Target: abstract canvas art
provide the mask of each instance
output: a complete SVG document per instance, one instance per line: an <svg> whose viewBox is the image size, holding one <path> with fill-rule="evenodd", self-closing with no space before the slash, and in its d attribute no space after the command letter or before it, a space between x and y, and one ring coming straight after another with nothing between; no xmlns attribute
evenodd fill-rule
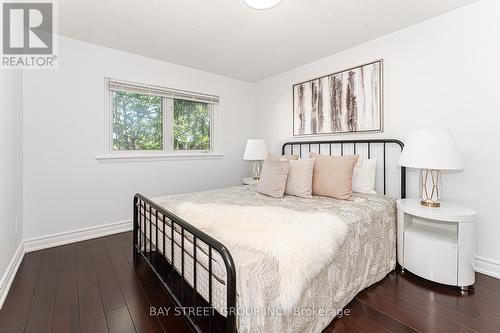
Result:
<svg viewBox="0 0 500 333"><path fill-rule="evenodd" d="M382 131L382 59L370 63L294 85L293 90L293 136L378 131Z"/></svg>

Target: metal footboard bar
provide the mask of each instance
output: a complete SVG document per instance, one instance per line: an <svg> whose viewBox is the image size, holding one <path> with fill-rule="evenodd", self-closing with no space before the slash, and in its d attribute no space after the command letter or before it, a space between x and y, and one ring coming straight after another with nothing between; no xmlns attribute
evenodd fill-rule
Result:
<svg viewBox="0 0 500 333"><path fill-rule="evenodd" d="M225 246L218 241L152 201L140 194L135 194L133 208L133 234L134 256L140 255L150 266L163 284L178 308L196 332L219 332L236 333L236 270L231 254ZM212 261L214 260L214 251L218 252L225 265L226 275L225 283L226 289L226 305L225 314L221 315L214 306L213 281L220 278L215 275ZM200 266L208 273L208 295L202 296L198 290L200 271ZM192 283L187 283L185 270L186 262L189 258L192 262ZM208 257L208 267L202 266L198 257L202 254ZM185 240L188 236L191 243L192 252L186 251L187 245ZM170 252L170 258L166 255Z"/></svg>

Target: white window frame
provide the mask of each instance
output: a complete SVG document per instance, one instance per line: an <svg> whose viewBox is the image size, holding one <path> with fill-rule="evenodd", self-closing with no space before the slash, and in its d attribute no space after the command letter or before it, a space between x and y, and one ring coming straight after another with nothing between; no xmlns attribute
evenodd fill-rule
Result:
<svg viewBox="0 0 500 333"><path fill-rule="evenodd" d="M142 160L194 159L207 159L219 158L223 156L221 149L220 110L220 100L218 96L198 93L151 85L142 84L126 81L105 78L105 135L104 154L100 155L95 158L99 161L108 162L124 162ZM148 93L152 95L158 95L162 97L163 129L163 150L113 150L113 109L112 86L118 85L139 93ZM174 99L182 99L199 101L208 103L210 115L210 150L173 150L173 103Z"/></svg>

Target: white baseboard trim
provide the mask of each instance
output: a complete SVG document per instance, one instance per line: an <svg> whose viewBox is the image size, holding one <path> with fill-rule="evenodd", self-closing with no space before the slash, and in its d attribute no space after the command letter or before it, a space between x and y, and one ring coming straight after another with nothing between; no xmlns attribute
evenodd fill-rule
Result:
<svg viewBox="0 0 500 333"><path fill-rule="evenodd" d="M482 273L500 279L500 261L481 256L475 255L475 266L474 268L476 272Z"/></svg>
<svg viewBox="0 0 500 333"><path fill-rule="evenodd" d="M131 220L127 220L108 224L71 231L34 238L26 239L24 243L25 252L30 252L81 241L87 240L132 230L133 225Z"/></svg>
<svg viewBox="0 0 500 333"><path fill-rule="evenodd" d="M18 269L21 263L25 253L24 247L24 243L25 242L21 241L18 247L5 272L0 281L0 309L1 309L10 289L10 288L15 277Z"/></svg>
<svg viewBox="0 0 500 333"><path fill-rule="evenodd" d="M28 239L21 241L13 257L0 281L0 310L7 296L18 269L21 263L25 253L86 240L128 231L132 230L133 225L131 220L127 220L118 222L66 232Z"/></svg>

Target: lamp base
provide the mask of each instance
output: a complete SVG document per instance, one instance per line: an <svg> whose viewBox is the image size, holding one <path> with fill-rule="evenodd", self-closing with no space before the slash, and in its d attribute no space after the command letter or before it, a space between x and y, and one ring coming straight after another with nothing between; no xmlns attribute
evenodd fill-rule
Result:
<svg viewBox="0 0 500 333"><path fill-rule="evenodd" d="M421 169L421 184L420 189L421 201L421 205L427 207L436 208L440 207L441 178L441 174L440 170L425 169Z"/></svg>
<svg viewBox="0 0 500 333"><path fill-rule="evenodd" d="M253 179L255 180L259 180L260 179L260 175L262 170L262 161L258 160L254 160L252 166Z"/></svg>
<svg viewBox="0 0 500 333"><path fill-rule="evenodd" d="M420 201L421 205L427 207L436 208L440 207L440 203L438 202L427 202L423 200Z"/></svg>

